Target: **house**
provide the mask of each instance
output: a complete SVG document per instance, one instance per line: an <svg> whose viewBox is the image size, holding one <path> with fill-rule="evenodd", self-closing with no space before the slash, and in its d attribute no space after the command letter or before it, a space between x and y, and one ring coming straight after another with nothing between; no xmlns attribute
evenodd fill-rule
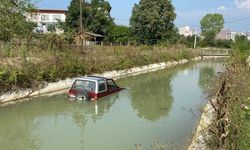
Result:
<svg viewBox="0 0 250 150"><path fill-rule="evenodd" d="M195 35L195 30L192 29L188 26L183 26L185 27L180 27L179 30L179 34L185 36L186 37Z"/></svg>
<svg viewBox="0 0 250 150"><path fill-rule="evenodd" d="M102 43L104 36L102 35L89 32L84 32L82 36L81 35L77 35L76 38L76 42L78 46L82 45L87 46L97 45L101 45L104 43Z"/></svg>
<svg viewBox="0 0 250 150"><path fill-rule="evenodd" d="M49 31L48 30L50 25L56 25L60 22L65 22L66 20L66 18L67 10L63 10L45 9L38 9L30 13L27 13L26 16L27 20L30 21L35 22L37 25L37 29L36 27L35 32L42 33L49 33ZM77 39L76 38L77 43L79 43L83 42L83 45L92 45L101 44L101 41L103 41L104 36L101 36L103 35L88 32L84 32L82 38L80 35L76 35ZM64 31L57 28L56 29L56 33L63 33Z"/></svg>
<svg viewBox="0 0 250 150"><path fill-rule="evenodd" d="M85 32L84 35L85 46L86 45L92 45L101 44L101 41L103 41L104 36L102 35L89 32Z"/></svg>
<svg viewBox="0 0 250 150"><path fill-rule="evenodd" d="M236 32L233 32L229 29L223 29L216 35L216 39L225 40L231 40L235 41L235 38L237 34Z"/></svg>
<svg viewBox="0 0 250 150"><path fill-rule="evenodd" d="M48 32L48 26L52 24L56 24L60 22L65 22L66 18L66 15L67 11L65 10L61 10L43 9L39 9L34 11L30 13L28 13L26 14L27 20L37 23L37 27L36 32L44 33ZM58 29L57 30L58 33L62 32L64 32Z"/></svg>

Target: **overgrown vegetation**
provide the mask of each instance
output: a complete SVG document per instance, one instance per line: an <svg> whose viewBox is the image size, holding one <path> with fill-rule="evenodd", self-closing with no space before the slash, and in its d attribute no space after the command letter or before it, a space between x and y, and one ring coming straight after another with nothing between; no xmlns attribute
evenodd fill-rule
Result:
<svg viewBox="0 0 250 150"><path fill-rule="evenodd" d="M213 88L211 94L210 92L211 98L216 96L216 100L211 100L211 103L216 113L214 122L210 128L210 131L212 136L209 142L211 149L248 149L250 146L249 137L250 139L250 77L249 79L250 69L249 64L246 63L246 59L250 54L250 42L245 39L245 38L241 37L236 40L234 47L234 51L232 59L228 63L226 70L218 77L216 86Z"/></svg>
<svg viewBox="0 0 250 150"><path fill-rule="evenodd" d="M86 74L99 73L106 71L126 69L137 66L147 65L153 63L171 61L183 59L189 59L195 57L195 54L185 49L185 47L160 47L142 46L138 47L128 46L101 46L83 47L83 49L70 44L66 44L69 37L55 34L48 34L46 35L40 35L40 40L35 39L32 45L29 46L29 51L27 51L26 46L16 44L10 45L10 51L1 50L0 55L0 65L1 63L0 72L0 94L17 89L30 88L37 88L45 82L51 82L70 77L82 76Z"/></svg>

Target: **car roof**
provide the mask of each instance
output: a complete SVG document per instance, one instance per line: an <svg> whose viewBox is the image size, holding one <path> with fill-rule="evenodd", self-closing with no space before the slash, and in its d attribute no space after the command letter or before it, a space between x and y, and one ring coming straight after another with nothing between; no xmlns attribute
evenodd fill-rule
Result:
<svg viewBox="0 0 250 150"><path fill-rule="evenodd" d="M108 80L109 78L102 77L98 76L86 76L82 78L78 78L75 80L86 80L95 81L104 80Z"/></svg>

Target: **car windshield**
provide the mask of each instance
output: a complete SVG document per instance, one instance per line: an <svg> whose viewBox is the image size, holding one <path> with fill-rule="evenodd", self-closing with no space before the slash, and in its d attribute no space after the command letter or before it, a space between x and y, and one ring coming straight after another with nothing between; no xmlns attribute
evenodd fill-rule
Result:
<svg viewBox="0 0 250 150"><path fill-rule="evenodd" d="M82 90L87 90L93 92L95 92L95 82L91 81L83 80L76 80L73 85L72 87L73 89Z"/></svg>

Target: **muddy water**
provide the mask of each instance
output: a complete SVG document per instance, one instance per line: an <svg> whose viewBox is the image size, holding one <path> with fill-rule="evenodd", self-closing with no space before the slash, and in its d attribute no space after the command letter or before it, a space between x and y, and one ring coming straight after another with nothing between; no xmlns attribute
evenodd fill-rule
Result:
<svg viewBox="0 0 250 150"><path fill-rule="evenodd" d="M198 121L201 114L200 109L207 102L204 97L203 91L208 87L211 80L222 67L222 63L208 62L200 62L181 66L173 68L122 79L117 81L121 87L125 87L127 89L113 95L103 98L96 102L69 102L65 94L46 97L35 98L35 100L24 102L4 107L0 107L0 150L130 150L134 150L136 147L150 150L157 147L185 149L188 141Z"/></svg>

